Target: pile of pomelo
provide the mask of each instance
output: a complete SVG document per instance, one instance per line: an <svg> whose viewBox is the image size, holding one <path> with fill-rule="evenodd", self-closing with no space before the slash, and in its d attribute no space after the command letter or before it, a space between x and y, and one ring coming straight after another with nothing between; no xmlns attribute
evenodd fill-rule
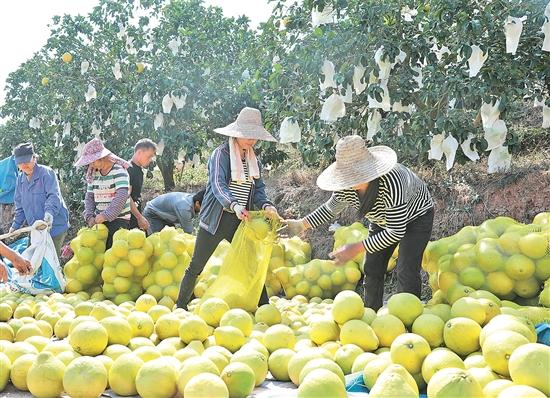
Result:
<svg viewBox="0 0 550 398"><path fill-rule="evenodd" d="M539 301L538 297L543 285L550 276L550 224L547 223L549 213L540 213L531 225L521 224L508 217L499 217L485 221L479 227L467 226L454 235L429 243L423 259L423 267L429 274L430 285L433 291L433 301L438 302L446 302L452 304L459 298L475 290L487 290L502 299L513 301L525 305L537 305Z"/></svg>
<svg viewBox="0 0 550 398"><path fill-rule="evenodd" d="M177 300L180 284L191 260L194 251L195 237L180 230L172 227L166 227L161 231L151 235L147 239L152 245L154 250L150 261L151 265L151 272L144 277L142 285L145 292L160 300L164 298L168 298L174 302Z"/></svg>
<svg viewBox="0 0 550 398"><path fill-rule="evenodd" d="M153 245L142 230L136 229L128 230L122 229L115 232L112 247L105 252L103 270L101 274L104 283L102 289L104 297L113 301L117 304L121 304L127 301L133 301L143 293L142 280L150 271L150 264L149 259L153 253Z"/></svg>
<svg viewBox="0 0 550 398"><path fill-rule="evenodd" d="M83 228L79 230L77 236L71 241L70 246L75 255L64 265L64 273L67 280L66 291L70 293L75 293L83 291L87 291L93 293L101 290L102 279L101 274L103 267L105 248L105 244L108 233L107 227L101 223L91 228Z"/></svg>
<svg viewBox="0 0 550 398"><path fill-rule="evenodd" d="M378 313L364 307L361 297L352 291L342 291L333 300L317 298L309 300L299 294L290 300L275 297L252 313L230 308L222 299L209 298L187 311L158 304L153 296L144 294L136 300L117 305L110 301L94 299L85 293L33 297L29 295L3 292L0 308L0 390L10 382L19 390L28 390L37 397L57 397L64 391L72 397L97 397L108 388L120 396L139 395L143 397L170 398L178 392L185 397L246 397L267 378L293 382L298 388L298 397L346 397L344 376L359 371L373 396L418 397L418 391L427 387L428 397L470 396L507 398L522 396L543 397L549 395L550 347L536 343L535 325L516 308L511 308L490 293L485 293L484 298L464 297L452 304L423 305L416 297L406 293L395 294Z"/></svg>

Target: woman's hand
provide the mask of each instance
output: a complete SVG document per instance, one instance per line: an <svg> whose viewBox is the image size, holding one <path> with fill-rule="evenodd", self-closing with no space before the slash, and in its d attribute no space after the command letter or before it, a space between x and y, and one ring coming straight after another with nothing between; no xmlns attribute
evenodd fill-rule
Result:
<svg viewBox="0 0 550 398"><path fill-rule="evenodd" d="M24 258L17 254L16 254L12 261L13 266L17 269L20 274L24 275L29 274L32 270L32 266L30 262Z"/></svg>
<svg viewBox="0 0 550 398"><path fill-rule="evenodd" d="M5 267L4 263L0 261L0 283L4 282L8 282L8 275L7 270Z"/></svg>
<svg viewBox="0 0 550 398"><path fill-rule="evenodd" d="M94 226L95 225L96 225L95 217L89 217L87 220L87 224L90 228Z"/></svg>
<svg viewBox="0 0 550 398"><path fill-rule="evenodd" d="M150 223L149 222L144 216L140 216L137 220L139 229L143 230L144 231L148 231L150 227Z"/></svg>
<svg viewBox="0 0 550 398"><path fill-rule="evenodd" d="M95 217L95 224L102 224L107 221L105 216L101 213Z"/></svg>
<svg viewBox="0 0 550 398"><path fill-rule="evenodd" d="M249 217L249 213L244 206L243 206L239 204L235 204L233 207L233 211L234 211L236 216L239 220L248 221Z"/></svg>
<svg viewBox="0 0 550 398"><path fill-rule="evenodd" d="M355 258L356 256L365 251L364 247L361 241L357 243L345 245L329 254L329 258L333 259L337 265L343 264Z"/></svg>

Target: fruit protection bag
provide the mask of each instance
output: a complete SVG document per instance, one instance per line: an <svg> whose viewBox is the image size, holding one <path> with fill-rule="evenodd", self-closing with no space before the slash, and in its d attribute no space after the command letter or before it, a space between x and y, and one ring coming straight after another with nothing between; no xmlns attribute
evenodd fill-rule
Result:
<svg viewBox="0 0 550 398"><path fill-rule="evenodd" d="M11 289L25 293L34 295L39 294L48 294L56 292L60 293L64 292L65 286L65 281L54 244L48 229L40 229L32 228L30 235L30 246L28 237L20 239L10 245L11 248L21 254L22 257L30 261L32 268L31 274L26 275L22 275L15 269L10 261L4 258L8 273L8 284Z"/></svg>
<svg viewBox="0 0 550 398"><path fill-rule="evenodd" d="M231 308L241 308L248 311L255 311L265 282L273 246L276 240L279 221L274 218L266 217L265 212L260 211L256 212L249 212L250 219L241 223L234 236L229 249L216 279L205 292L203 300L212 297L222 298Z"/></svg>

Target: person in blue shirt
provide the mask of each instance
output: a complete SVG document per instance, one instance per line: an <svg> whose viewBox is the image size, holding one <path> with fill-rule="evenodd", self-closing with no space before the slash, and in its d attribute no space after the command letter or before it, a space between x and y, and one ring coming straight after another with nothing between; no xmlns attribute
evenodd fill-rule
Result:
<svg viewBox="0 0 550 398"><path fill-rule="evenodd" d="M205 189L194 194L179 192L172 192L160 195L147 203L143 212L143 216L148 220L150 226L147 232L152 233L161 231L166 226L173 226L178 223L185 232L191 234L194 232L193 219L199 212L204 195Z"/></svg>
<svg viewBox="0 0 550 398"><path fill-rule="evenodd" d="M50 227L50 234L54 242L58 256L69 227L69 213L62 196L56 174L51 168L37 163L37 157L32 143L24 143L17 146L13 151L14 158L20 172L17 178L14 201L15 213L10 232L20 228L25 224L30 226L37 220L44 220Z"/></svg>

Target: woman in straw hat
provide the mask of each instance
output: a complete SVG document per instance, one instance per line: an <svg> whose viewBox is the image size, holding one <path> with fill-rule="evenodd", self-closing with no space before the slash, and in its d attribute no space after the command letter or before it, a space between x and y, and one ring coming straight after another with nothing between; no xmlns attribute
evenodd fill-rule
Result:
<svg viewBox="0 0 550 398"><path fill-rule="evenodd" d="M229 137L228 142L221 145L214 150L208 162L208 181L201 207L199 227L193 257L181 283L177 305L180 309L186 307L191 298L197 277L202 271L206 263L220 242L224 239L231 241L241 221L247 219L249 210L253 208L263 209L277 215L277 211L265 194L265 185L261 176L261 166L254 153L253 147L258 140L277 141L263 126L260 110L246 107L239 114L236 121L223 128L214 129L215 132ZM268 303L268 297L264 286L260 303Z"/></svg>
<svg viewBox="0 0 550 398"><path fill-rule="evenodd" d="M85 220L89 227L98 224L105 224L109 231L106 246L107 250L111 247L113 234L118 230L123 228L128 229L130 220L130 192L129 177L126 170L129 166L128 162L115 155L109 150L105 148L101 140L94 138L84 146L82 154L75 164L77 166L87 166L86 178L87 186L85 197L85 209L83 215Z"/></svg>
<svg viewBox="0 0 550 398"><path fill-rule="evenodd" d="M354 258L362 252L366 252L364 267L364 298L366 306L376 310L382 306L384 278L388 262L398 243L399 251L397 268L398 292L410 292L420 298L421 288L420 268L423 252L431 235L434 212L432 199L425 183L408 168L398 163L396 153L387 146L376 146L368 148L361 136L353 135L340 139L336 146L336 162L329 166L317 179L317 184L321 189L334 192L329 200L313 212L300 220L286 220L289 235L296 235L308 229L317 227L335 217L349 205L357 210L359 215L367 218L370 224L368 238L361 242L344 246L330 254L337 264L342 264Z"/></svg>

